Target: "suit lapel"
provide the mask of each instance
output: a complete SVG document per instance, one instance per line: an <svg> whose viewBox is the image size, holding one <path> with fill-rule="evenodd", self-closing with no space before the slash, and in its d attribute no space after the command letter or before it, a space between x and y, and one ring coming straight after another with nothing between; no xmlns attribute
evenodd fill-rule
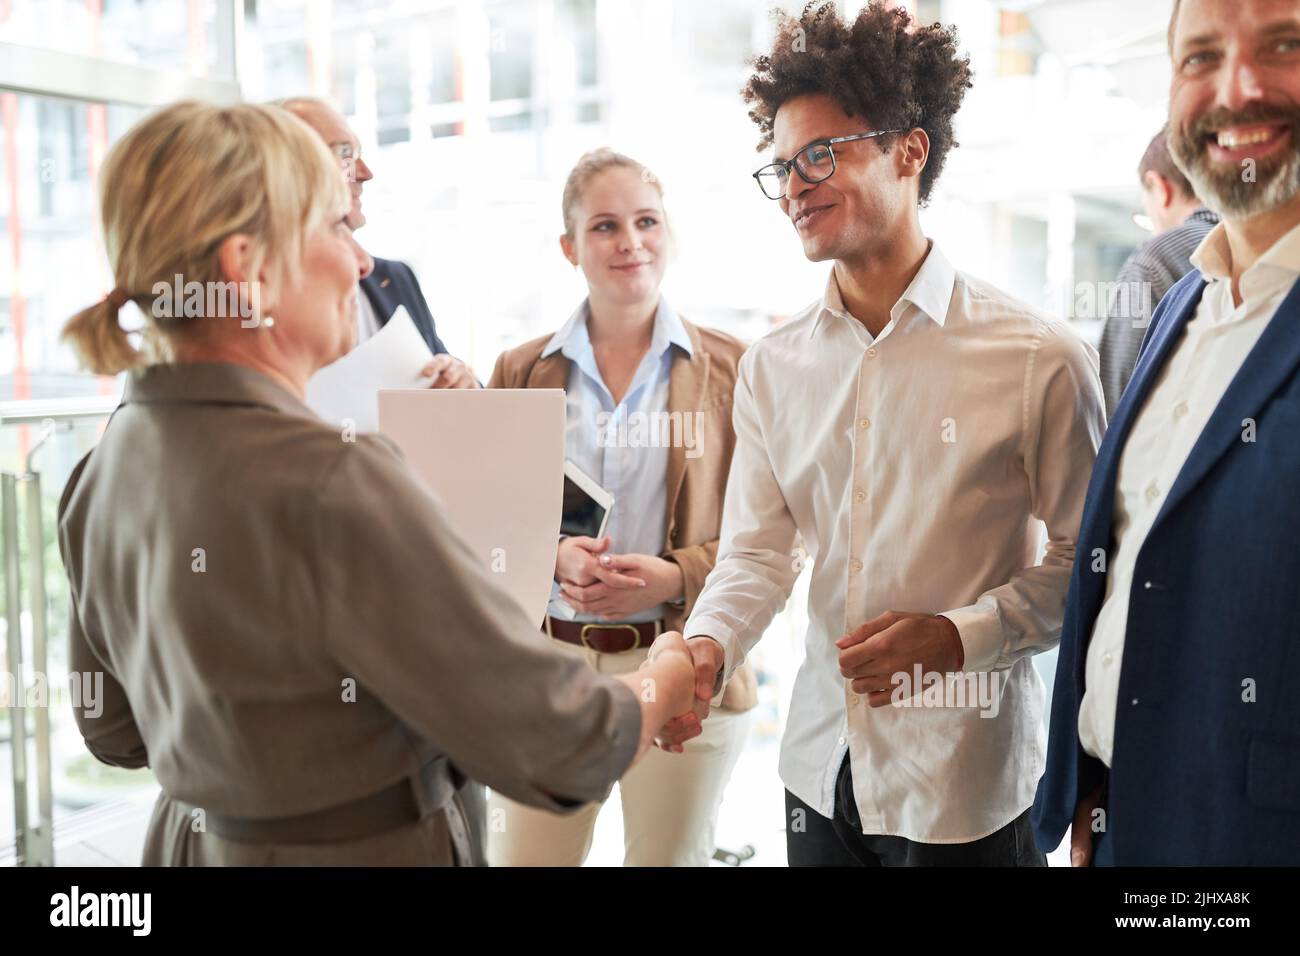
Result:
<svg viewBox="0 0 1300 956"><path fill-rule="evenodd" d="M704 351L698 330L683 318L682 323L692 343L693 355L689 357L679 352L674 353L669 379L668 410L670 414L679 413L682 418L703 409L711 364L711 356ZM686 463L684 442L673 442L669 450L667 473L667 514L673 515L683 481Z"/></svg>
<svg viewBox="0 0 1300 956"><path fill-rule="evenodd" d="M1164 503L1157 524L1201 481L1219 459L1236 443L1241 442L1246 419L1255 417L1274 392L1293 374L1300 363L1300 336L1293 324L1300 315L1300 283L1295 283L1238 371L1198 439Z"/></svg>

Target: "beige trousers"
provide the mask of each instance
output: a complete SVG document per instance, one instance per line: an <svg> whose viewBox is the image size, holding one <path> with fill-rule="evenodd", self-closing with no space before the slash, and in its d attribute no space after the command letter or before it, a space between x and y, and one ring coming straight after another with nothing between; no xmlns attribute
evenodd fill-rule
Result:
<svg viewBox="0 0 1300 956"><path fill-rule="evenodd" d="M739 713L714 709L704 723L702 735L686 743L684 754L670 754L653 747L618 783L623 815L626 866L707 866L712 856L717 813L727 781L744 746L752 712ZM603 804L590 803L567 815L527 807L492 792L488 804L487 837L490 866L581 866L590 850L595 823ZM584 658L599 673L616 674L634 671L645 661L647 649L621 654L603 654L555 640L555 647Z"/></svg>

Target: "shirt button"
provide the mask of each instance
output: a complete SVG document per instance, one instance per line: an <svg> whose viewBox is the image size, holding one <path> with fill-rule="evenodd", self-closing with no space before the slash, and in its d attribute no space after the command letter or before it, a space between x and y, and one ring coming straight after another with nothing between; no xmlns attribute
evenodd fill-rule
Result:
<svg viewBox="0 0 1300 956"><path fill-rule="evenodd" d="M860 419L858 424L860 428L865 430L869 428L871 424L870 420L866 418Z"/></svg>
<svg viewBox="0 0 1300 956"><path fill-rule="evenodd" d="M1187 414L1189 410L1188 405L1186 401L1182 401L1176 405L1173 411L1174 419L1179 420Z"/></svg>
<svg viewBox="0 0 1300 956"><path fill-rule="evenodd" d="M837 743L837 744L841 746L845 744L847 740L843 737L839 737Z"/></svg>
<svg viewBox="0 0 1300 956"><path fill-rule="evenodd" d="M1108 665L1112 663L1113 657L1111 653L1105 653L1103 657L1103 663Z"/></svg>
<svg viewBox="0 0 1300 956"><path fill-rule="evenodd" d="M850 563L850 567L853 572L861 572L864 566L863 562L857 559L853 559Z"/></svg>
<svg viewBox="0 0 1300 956"><path fill-rule="evenodd" d="M1146 489L1145 495L1148 500L1154 502L1160 497L1160 492L1157 486L1153 484Z"/></svg>
<svg viewBox="0 0 1300 956"><path fill-rule="evenodd" d="M859 502L865 501L866 497L865 491L858 489L855 494L855 500Z"/></svg>
<svg viewBox="0 0 1300 956"><path fill-rule="evenodd" d="M868 349L866 353L868 357L873 358L877 356L877 350L873 347Z"/></svg>

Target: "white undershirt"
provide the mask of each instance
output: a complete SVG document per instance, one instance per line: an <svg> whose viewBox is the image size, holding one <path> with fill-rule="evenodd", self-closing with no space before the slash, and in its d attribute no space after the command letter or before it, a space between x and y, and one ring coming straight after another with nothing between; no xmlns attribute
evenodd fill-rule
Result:
<svg viewBox="0 0 1300 956"><path fill-rule="evenodd" d="M377 333L381 327L376 313L368 297L363 290L358 289L356 298L357 302L357 341L358 345Z"/></svg>

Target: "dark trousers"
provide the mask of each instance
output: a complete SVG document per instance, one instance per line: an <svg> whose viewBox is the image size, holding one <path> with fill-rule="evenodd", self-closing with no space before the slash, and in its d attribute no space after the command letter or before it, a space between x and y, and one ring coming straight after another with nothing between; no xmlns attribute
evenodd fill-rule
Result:
<svg viewBox="0 0 1300 956"><path fill-rule="evenodd" d="M931 844L915 842L902 837L863 834L853 791L850 762L847 755L836 779L834 816L829 820L786 790L787 828L787 857L789 866L1046 866L1046 857L1035 847L1028 809L1013 821L993 834L972 842L959 844Z"/></svg>

